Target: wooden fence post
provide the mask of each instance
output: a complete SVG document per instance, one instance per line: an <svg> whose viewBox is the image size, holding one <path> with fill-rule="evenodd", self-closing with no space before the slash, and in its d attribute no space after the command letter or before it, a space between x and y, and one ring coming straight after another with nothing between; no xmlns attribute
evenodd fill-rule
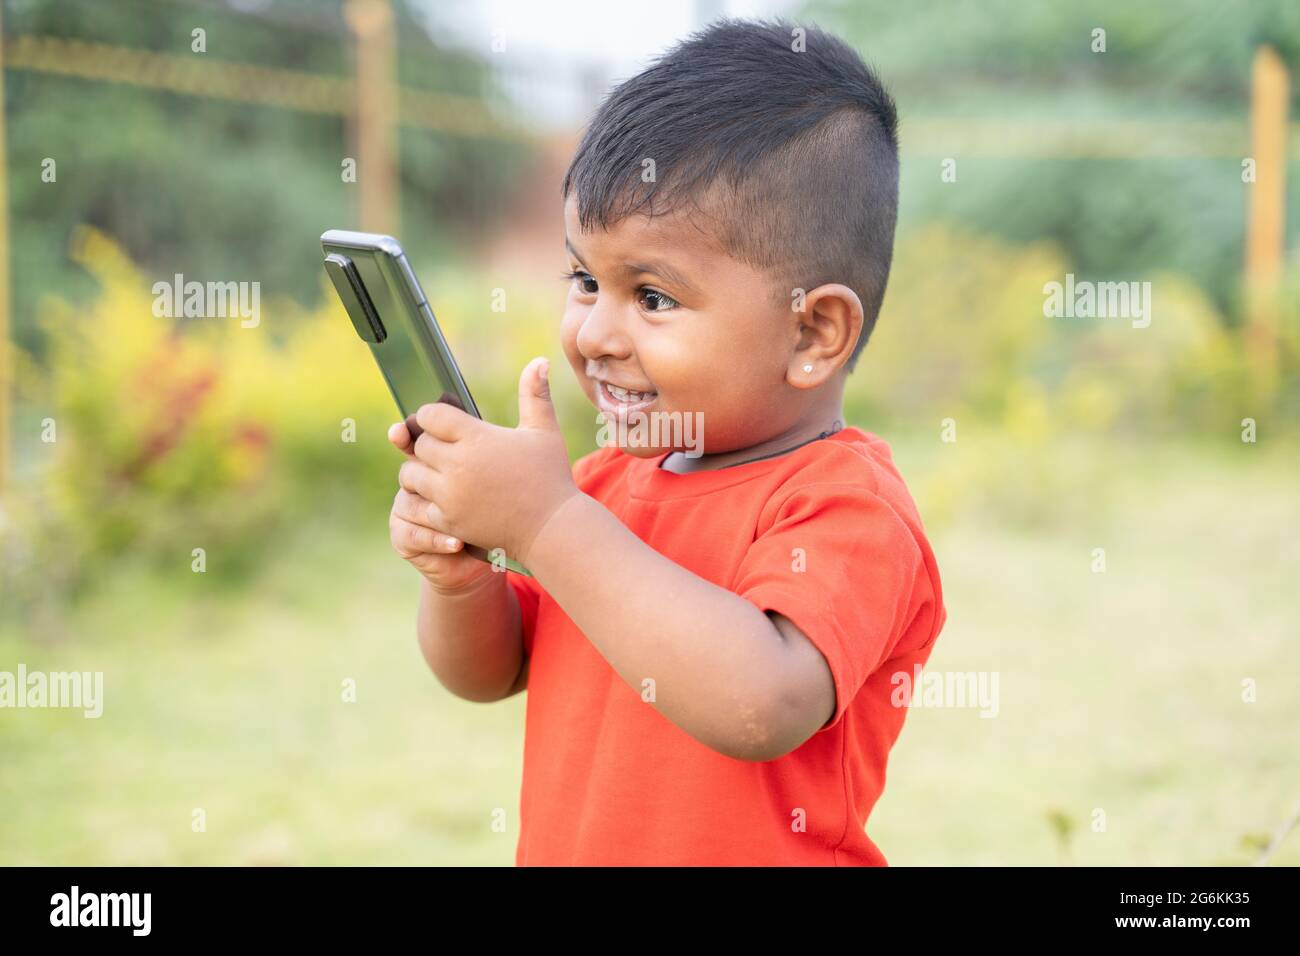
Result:
<svg viewBox="0 0 1300 956"><path fill-rule="evenodd" d="M351 125L354 154L357 163L358 219L363 231L389 233L398 231L397 123L398 119L398 93L395 50L394 19L389 0L347 0L346 19L355 39L356 103Z"/></svg>
<svg viewBox="0 0 1300 956"><path fill-rule="evenodd" d="M0 52L0 506L8 486L11 466L11 426L14 362L11 344L12 333L10 315L11 304L10 285L9 230L9 211L6 124L4 112L5 93L3 53ZM0 21L0 51L3 51L3 25ZM0 3L0 18L3 12L3 3Z"/></svg>
<svg viewBox="0 0 1300 956"><path fill-rule="evenodd" d="M1249 190L1245 256L1246 346L1256 393L1262 398L1269 398L1276 388L1278 371L1277 352L1279 322L1279 286L1282 275L1285 232L1286 145L1288 130L1289 75L1283 60L1271 46L1260 46L1255 53L1252 70L1251 99L1251 146L1256 178Z"/></svg>

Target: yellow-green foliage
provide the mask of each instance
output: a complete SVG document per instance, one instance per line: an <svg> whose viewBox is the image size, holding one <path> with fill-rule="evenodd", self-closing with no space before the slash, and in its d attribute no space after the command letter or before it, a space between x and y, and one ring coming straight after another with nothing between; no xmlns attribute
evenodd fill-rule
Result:
<svg viewBox="0 0 1300 956"><path fill-rule="evenodd" d="M940 225L914 233L899 245L882 317L850 382L848 401L865 416L905 422L962 416L981 427L1011 426L1042 430L1101 429L1126 425L1139 430L1149 426L1189 432L1214 425L1248 394L1248 376L1239 337L1225 330L1226 322L1192 280L1174 273L1152 276L1153 320L1148 328L1134 328L1128 320L1051 318L1043 315L1045 283L1062 281L1071 268L1049 244L1018 246ZM1295 375L1294 345L1284 344L1284 374ZM1287 343L1294 342L1294 315L1287 326ZM1044 419L1035 427L1029 420L1040 413Z"/></svg>
<svg viewBox="0 0 1300 956"><path fill-rule="evenodd" d="M916 492L926 502L928 523L941 524L963 508L986 508L1013 522L1038 523L1061 511L1063 500L1081 487L1105 486L1104 463L1091 456L1076 461L1070 449L1076 438L1101 434L1141 439L1176 434L1225 446L1240 442L1241 419L1252 416L1278 431L1290 427L1285 412L1296 391L1298 309L1289 297L1281 331L1278 388L1266 394L1255 387L1241 340L1191 278L1172 274L1152 276L1152 320L1148 328L1134 328L1129 320L1048 318L1043 313L1045 284L1062 281L1071 268L1049 244L1018 246L942 225L911 234L899 245L883 314L847 388L846 412L850 422L890 435L900 430L920 430L919 448L927 464Z"/></svg>
<svg viewBox="0 0 1300 956"><path fill-rule="evenodd" d="M188 565L192 548L205 548L211 573L246 568L275 532L309 511L344 518L361 515L382 529L402 458L386 441L386 427L399 417L381 377L322 275L321 307L308 311L288 299L262 302L260 324L245 329L237 318L160 318L154 315L152 285L108 236L85 226L75 233L70 254L101 285L98 297L84 310L55 299L47 302L40 320L48 341L47 367L30 387L38 417L52 419L56 435L31 487L18 490L30 507L16 508L12 524L25 541L20 563L34 566L55 553L69 581L80 581L106 560L150 560L173 567ZM516 422L518 374L533 355L558 353L558 322L537 311L537 296L517 295L504 312L493 312L490 283L449 270L430 277L440 323L453 345L485 418L508 425ZM586 419L570 410L566 417L574 449L590 448ZM350 423L355 423L355 441L344 440ZM560 387L557 403L575 399Z"/></svg>
<svg viewBox="0 0 1300 956"><path fill-rule="evenodd" d="M57 431L44 492L56 523L87 563L127 555L186 562L193 547L238 558L299 511L317 504L342 483L379 482L384 464L383 429L395 416L368 354L352 338L349 324L329 298L319 312L307 313L288 301L264 303L260 325L243 329L237 319L168 319L154 316L151 286L107 236L84 227L75 234L70 254L99 281L101 293L86 311L51 302L41 319L49 341L47 400ZM343 419L357 421L357 442L343 442ZM238 561L213 561L213 571L230 567Z"/></svg>

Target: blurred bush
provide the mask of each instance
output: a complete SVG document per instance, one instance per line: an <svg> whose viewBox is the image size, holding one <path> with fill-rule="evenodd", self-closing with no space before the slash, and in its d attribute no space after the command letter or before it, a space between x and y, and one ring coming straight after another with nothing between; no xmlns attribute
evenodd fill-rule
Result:
<svg viewBox="0 0 1300 956"><path fill-rule="evenodd" d="M845 404L861 418L895 424L930 424L933 417L962 417L986 427L1021 419L1041 394L1047 430L1125 431L1147 435L1154 427L1195 435L1222 428L1236 413L1265 415L1294 401L1300 364L1298 308L1286 295L1278 353L1281 384L1277 392L1263 401L1255 393L1240 336L1226 329L1221 315L1196 283L1175 272L1151 275L1151 324L1139 329L1125 318L1053 318L1044 315L1045 286L1075 271L1052 243L1017 245L951 225L933 224L900 241L881 318L849 386Z"/></svg>
<svg viewBox="0 0 1300 956"><path fill-rule="evenodd" d="M204 548L207 575L232 583L257 567L280 534L304 520L364 520L384 528L401 458L386 440L386 428L399 417L381 377L330 289L317 310L305 310L288 297L262 302L260 325L243 329L238 318L166 319L154 316L151 285L112 239L91 227L75 231L69 255L98 283L99 293L85 311L57 298L43 301L40 322L49 345L48 366L24 360L21 431L43 434L28 474L10 496L0 568L6 610L18 613L80 593L109 564L131 561L159 568L188 569L193 548ZM493 290L463 271L445 266L426 283L438 303L440 323L456 351L486 418L512 426L517 420L517 377L529 358L555 350L557 324L523 306L538 297L516 296L505 312L492 313ZM571 447L583 447L583 422L570 408Z"/></svg>
<svg viewBox="0 0 1300 956"><path fill-rule="evenodd" d="M1151 324L1142 329L1121 318L1051 318L1044 315L1044 286L1075 270L1052 242L1016 245L957 226L932 223L899 242L882 316L845 393L847 420L890 437L900 432L919 436L908 448L924 467L914 492L925 502L927 525L939 525L964 508L981 508L1001 521L1032 526L1061 517L1071 508L1102 506L1108 481L1104 457L1086 452L1079 444L1093 438L1145 440L1172 436L1225 449L1241 443L1241 419L1252 417L1277 434L1293 432L1300 395L1300 312L1293 274L1284 293L1276 389L1261 389L1253 375L1239 334L1229 331L1208 296L1190 278L1170 272L1151 276Z"/></svg>

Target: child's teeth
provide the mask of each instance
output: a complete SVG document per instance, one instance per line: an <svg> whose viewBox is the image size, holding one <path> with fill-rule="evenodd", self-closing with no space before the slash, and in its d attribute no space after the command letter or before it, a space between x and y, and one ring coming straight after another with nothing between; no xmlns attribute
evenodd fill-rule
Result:
<svg viewBox="0 0 1300 956"><path fill-rule="evenodd" d="M647 393L637 392L624 389L607 383L607 388L612 395L622 401L640 401L647 397Z"/></svg>

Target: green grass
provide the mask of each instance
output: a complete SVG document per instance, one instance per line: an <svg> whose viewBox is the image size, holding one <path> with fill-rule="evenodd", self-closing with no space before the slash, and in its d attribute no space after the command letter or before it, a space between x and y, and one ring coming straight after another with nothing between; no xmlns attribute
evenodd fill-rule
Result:
<svg viewBox="0 0 1300 956"><path fill-rule="evenodd" d="M888 784L868 828L892 863L1182 865L1243 864L1259 856L1251 842L1271 835L1300 802L1300 763L1295 759L1300 716L1294 587L1300 568L1300 510L1295 457L1248 449L1226 462L1183 449L1156 446L1106 457L1113 472L1106 504L1047 533L1008 532L970 515L936 538L950 619L929 663L931 671L998 671L1001 712L984 720L973 710L918 709L910 713L891 761ZM1300 833L1292 833L1271 860L1275 864L1300 864ZM1050 822L1058 813L1074 825L1064 846ZM1092 549L1106 548L1106 572L1092 573ZM1242 680L1257 681L1257 702L1242 702ZM1105 831L1092 831L1093 811L1104 811Z"/></svg>
<svg viewBox="0 0 1300 956"><path fill-rule="evenodd" d="M910 713L868 830L893 864L1242 864L1258 855L1250 841L1269 836L1300 800L1300 766L1295 759L1300 713L1294 589L1300 557L1294 456L1249 449L1229 457L1179 446L1126 449L1105 445L1104 490L1082 482L1051 527L1007 527L990 511L965 506L948 526L933 530L951 616L929 669L998 672L1000 715L983 720L974 709L919 709ZM384 515L364 529L334 527L325 513L267 561L265 573L232 592L190 572L187 544L170 582L125 566L106 568L100 596L69 610L61 634L0 634L0 669L104 671L105 707L99 720L57 710L0 710L0 864L512 864L516 838L524 697L489 705L464 702L446 693L426 669L413 637L417 575L389 552ZM935 456L934 447L899 445L897 457L909 478ZM1274 864L1300 864L1300 833L1293 833L1273 858ZM1240 700L1244 678L1258 681L1258 702ZM1106 548L1106 573L1090 570L1094 547ZM206 811L206 833L191 830L193 808ZM357 702L342 701L342 681L356 680ZM1105 812L1105 832L1090 828L1095 807ZM1068 841L1057 837L1053 817L1072 827ZM496 809L505 811L505 832L493 832Z"/></svg>
<svg viewBox="0 0 1300 956"><path fill-rule="evenodd" d="M266 863L513 864L522 740L523 697L490 706L460 701L443 690L421 661L413 628L418 576L388 550L386 522L381 514L373 528L348 534L322 523L307 530L239 596L205 596L187 579L174 591L125 570L114 578L111 593L73 613L69 640L53 646L39 640L0 643L0 661L24 661L29 669L104 671L104 715L96 721L68 711L0 711L0 863ZM192 832L192 809L206 811L206 832ZM506 833L492 831L495 807L506 809ZM343 702L343 680L356 682L356 703ZM186 552L176 573L191 577Z"/></svg>

